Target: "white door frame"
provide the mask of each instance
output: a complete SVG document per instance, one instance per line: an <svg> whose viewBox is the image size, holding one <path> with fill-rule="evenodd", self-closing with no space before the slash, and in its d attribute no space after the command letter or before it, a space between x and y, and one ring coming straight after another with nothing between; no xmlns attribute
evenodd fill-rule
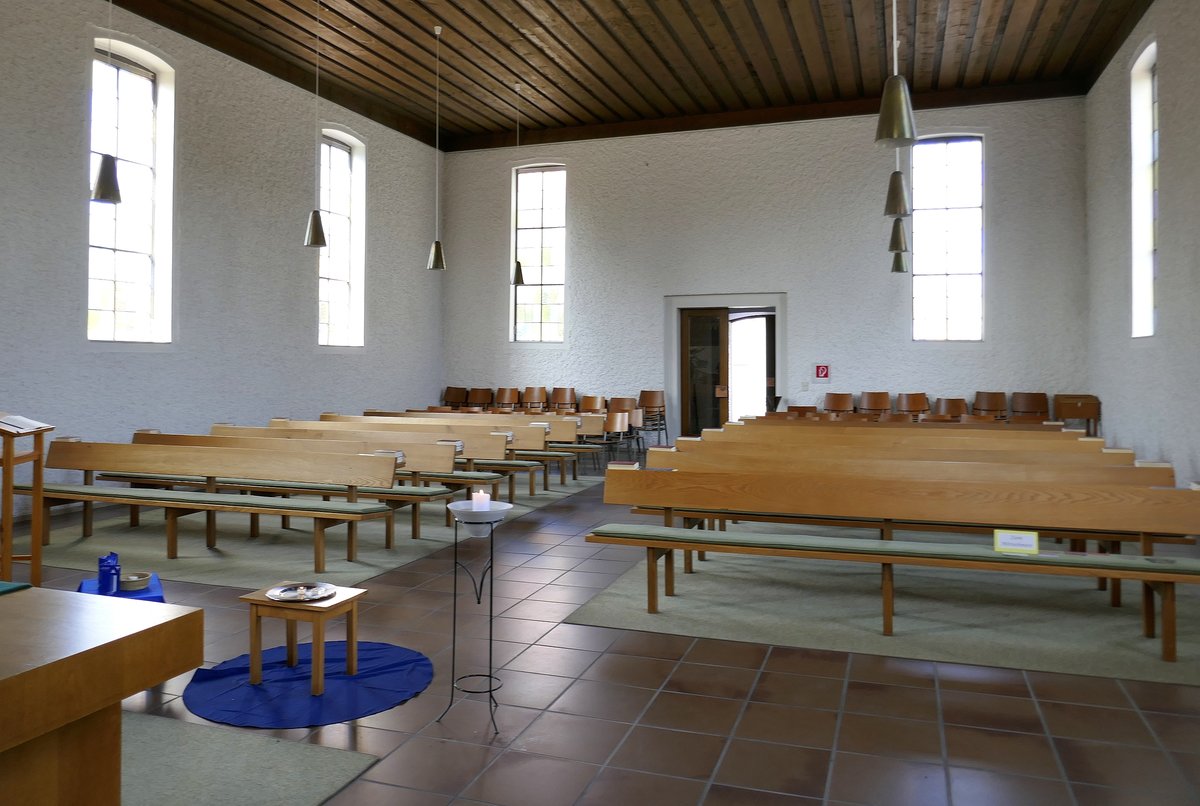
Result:
<svg viewBox="0 0 1200 806"><path fill-rule="evenodd" d="M787 293L732 293L705 295L673 295L664 297L664 365L666 374L664 385L670 434L676 436L680 435L680 370L679 311L690 308L704 308L773 307L775 311L776 390L787 389L787 356L786 351Z"/></svg>

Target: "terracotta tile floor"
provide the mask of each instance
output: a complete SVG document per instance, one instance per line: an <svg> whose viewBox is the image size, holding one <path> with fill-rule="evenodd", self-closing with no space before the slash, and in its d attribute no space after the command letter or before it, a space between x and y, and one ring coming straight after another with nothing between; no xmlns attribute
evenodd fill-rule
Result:
<svg viewBox="0 0 1200 806"><path fill-rule="evenodd" d="M582 538L593 524L632 519L624 509L604 506L597 487L502 526L497 533L495 657L504 686L497 692L499 735L493 735L482 695L461 696L443 722L434 722L448 701L452 575L444 552L362 583L361 637L415 647L433 658L436 676L428 691L392 711L325 728L270 732L285 739L356 750L378 756L380 761L330 801L334 806L476 804L527 806L570 804L756 804L838 804L1020 806L1047 804L1168 806L1200 803L1200 688L769 646L561 624L561 620L641 559L638 552L588 544ZM214 664L248 650L246 615L237 589L166 581L169 601L205 607L207 664ZM486 666L487 612L459 587L459 674ZM199 722L180 703L187 675L127 700L124 707ZM48 568L49 586L73 589L82 573ZM483 545L469 549L478 561ZM280 629L267 640L283 642Z"/></svg>

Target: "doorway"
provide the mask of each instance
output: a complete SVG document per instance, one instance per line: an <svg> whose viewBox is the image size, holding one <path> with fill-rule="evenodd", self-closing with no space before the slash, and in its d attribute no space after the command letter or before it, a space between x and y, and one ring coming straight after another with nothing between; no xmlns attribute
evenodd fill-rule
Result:
<svg viewBox="0 0 1200 806"><path fill-rule="evenodd" d="M777 405L775 362L776 358L775 311L773 307L712 307L708 308L683 308L679 310L680 435L697 437L703 429L720 427L729 420L747 416L760 416Z"/></svg>

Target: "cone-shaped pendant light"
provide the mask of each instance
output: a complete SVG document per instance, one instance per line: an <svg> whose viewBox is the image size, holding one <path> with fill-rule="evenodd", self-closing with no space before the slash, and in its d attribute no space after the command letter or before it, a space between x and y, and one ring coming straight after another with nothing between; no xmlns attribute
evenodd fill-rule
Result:
<svg viewBox="0 0 1200 806"><path fill-rule="evenodd" d="M893 252L891 273L909 273L909 257L907 253L903 252Z"/></svg>
<svg viewBox="0 0 1200 806"><path fill-rule="evenodd" d="M897 0L892 0L892 27L893 73L884 84L875 140L877 143L897 147L913 145L917 139L910 92L906 80L899 73L899 49Z"/></svg>
<svg viewBox="0 0 1200 806"><path fill-rule="evenodd" d="M516 146L519 150L520 140L520 83L513 84L516 95ZM521 263L518 258L514 260L513 285L520 286L525 284ZM514 251L516 251L515 238L514 240Z"/></svg>
<svg viewBox="0 0 1200 806"><path fill-rule="evenodd" d="M435 207L434 211L435 225L435 239L431 247L427 268L429 270L444 271L446 267L443 249L440 239L440 164L441 160L440 143L440 37L442 30L442 26L434 26L433 30L436 39L435 50L435 169Z"/></svg>
<svg viewBox="0 0 1200 806"><path fill-rule="evenodd" d="M111 154L102 154L96 178L91 197L92 201L116 204L122 201L117 175L116 157ZM108 23L109 35L107 53L107 63L111 68L112 64L112 0L109 0L108 13ZM118 106L119 104L119 88L118 90ZM117 137L120 137L118 128ZM114 152L116 147L114 143Z"/></svg>
<svg viewBox="0 0 1200 806"><path fill-rule="evenodd" d="M884 216L894 218L899 218L908 216L912 214L912 196L905 175L901 170L896 170L891 174L886 198Z"/></svg>
<svg viewBox="0 0 1200 806"><path fill-rule="evenodd" d="M892 223L892 229L888 251L893 253L910 251L906 231L904 224L904 220L900 218L895 218Z"/></svg>
<svg viewBox="0 0 1200 806"><path fill-rule="evenodd" d="M906 81L902 75L894 74L887 79L884 86L876 134L876 143L897 147L912 146L917 139L910 92Z"/></svg>
<svg viewBox="0 0 1200 806"><path fill-rule="evenodd" d="M315 174L315 207L309 215L304 243L306 247L323 248L327 246L327 242L320 211L321 145L319 118L320 42L320 22L321 0L317 0L316 7L316 36L314 98L314 128L316 135L316 144L317 162Z"/></svg>
<svg viewBox="0 0 1200 806"><path fill-rule="evenodd" d="M106 203L119 203L122 201L117 176L116 160L113 155L102 154L99 166L91 200Z"/></svg>
<svg viewBox="0 0 1200 806"><path fill-rule="evenodd" d="M319 210L314 209L310 214L305 239L305 246L312 247L323 247L327 246L327 242L321 215Z"/></svg>

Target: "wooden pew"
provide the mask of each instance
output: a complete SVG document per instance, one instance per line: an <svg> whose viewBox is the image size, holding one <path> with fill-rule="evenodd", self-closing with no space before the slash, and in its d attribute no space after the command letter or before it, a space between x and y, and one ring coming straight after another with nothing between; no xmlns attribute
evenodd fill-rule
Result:
<svg viewBox="0 0 1200 806"><path fill-rule="evenodd" d="M45 484L45 522L47 530L52 506L80 502L163 507L167 517L167 558L177 557L178 517L195 512L206 512L206 545L216 547L215 512L241 512L250 514L252 534L257 530L257 518L261 513L313 518L314 528L314 571L323 572L325 563L325 529L342 522L350 527L362 520L386 518L391 536L392 507L380 501L358 501L360 487L384 494L393 487L395 464L394 456L279 451L221 447L56 441L49 446L46 467L87 472L140 473L204 477L205 490L179 490L155 488L128 488L82 484ZM346 500L283 499L272 495L219 493L218 480L231 478L331 486L341 489ZM347 559L353 561L356 553L356 530L348 528Z"/></svg>

